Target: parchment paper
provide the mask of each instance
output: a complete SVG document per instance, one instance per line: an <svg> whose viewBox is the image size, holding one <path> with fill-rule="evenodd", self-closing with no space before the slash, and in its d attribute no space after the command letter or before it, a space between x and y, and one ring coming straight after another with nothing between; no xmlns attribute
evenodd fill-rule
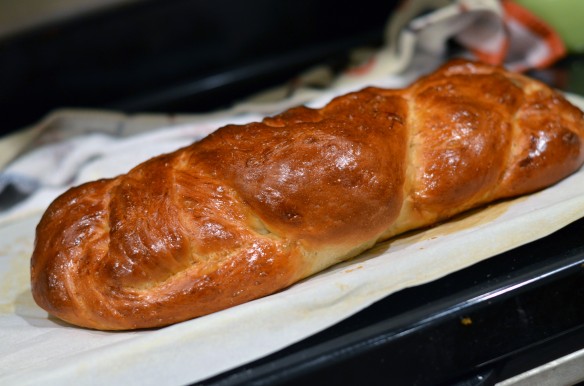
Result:
<svg viewBox="0 0 584 386"><path fill-rule="evenodd" d="M86 330L71 326L50 317L34 303L30 293L29 276L29 260L33 244L34 229L41 213L0 224L0 384L56 384L95 385L112 384L139 385L184 384L203 379L269 354L333 325L393 292L433 280L515 247L545 236L584 216L584 169L556 185L532 195L500 203L459 217L429 230L409 234L378 245L362 255L305 280L282 292L204 317L157 330L112 333ZM572 97L573 101L584 107L583 99Z"/></svg>

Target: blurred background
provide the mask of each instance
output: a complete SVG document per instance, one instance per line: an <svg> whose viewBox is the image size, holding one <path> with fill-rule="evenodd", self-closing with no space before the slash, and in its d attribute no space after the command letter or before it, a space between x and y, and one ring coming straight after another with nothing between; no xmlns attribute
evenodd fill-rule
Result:
<svg viewBox="0 0 584 386"><path fill-rule="evenodd" d="M351 51L357 47L380 47L384 42L384 28L402 0L362 0L358 2L341 2L333 0L164 0L0 0L0 136L34 124L55 109L85 107L132 112L197 113L225 107L253 93L289 80L316 64L324 64L333 69L345 68ZM584 70L581 58L584 50L584 0L502 0L522 5L553 27L560 35L571 55L551 70L540 69L529 74L567 91L584 93ZM416 0L421 4L449 4L451 0Z"/></svg>
<svg viewBox="0 0 584 386"><path fill-rule="evenodd" d="M201 112L223 107L251 93L287 80L316 63L324 62L333 67L344 66L349 49L359 46L381 44L384 27L397 2L393 0L362 0L358 3L329 0L251 0L247 1L227 0L202 1L198 0L54 0L0 0L0 109L2 113L0 135L34 124L53 109L64 107L87 107L112 109L127 112Z"/></svg>

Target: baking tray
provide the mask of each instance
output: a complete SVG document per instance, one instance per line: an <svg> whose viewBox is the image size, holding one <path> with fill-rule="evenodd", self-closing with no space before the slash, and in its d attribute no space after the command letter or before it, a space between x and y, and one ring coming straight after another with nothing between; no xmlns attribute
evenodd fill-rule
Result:
<svg viewBox="0 0 584 386"><path fill-rule="evenodd" d="M497 256L428 284L403 290L388 297L329 329L265 358L203 381L201 385L287 385L358 384L435 385L448 384L471 385L491 385L584 347L584 223L583 218L549 236Z"/></svg>

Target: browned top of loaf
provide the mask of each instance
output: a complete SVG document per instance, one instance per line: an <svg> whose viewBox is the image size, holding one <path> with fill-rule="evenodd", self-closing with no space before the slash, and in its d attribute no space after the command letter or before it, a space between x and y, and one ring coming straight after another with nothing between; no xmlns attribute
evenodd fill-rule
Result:
<svg viewBox="0 0 584 386"><path fill-rule="evenodd" d="M558 94L540 83L498 68L457 60L403 90L368 89L338 97L322 109L296 108L257 123L225 126L203 140L171 154L159 156L114 179L92 182L72 189L52 203L37 228L36 245L31 264L33 294L37 303L54 315L77 325L103 329L123 329L161 326L203 315L275 292L312 273L358 253L380 240L410 229L431 224L487 202L541 189L575 171L584 161L584 119L582 113Z"/></svg>

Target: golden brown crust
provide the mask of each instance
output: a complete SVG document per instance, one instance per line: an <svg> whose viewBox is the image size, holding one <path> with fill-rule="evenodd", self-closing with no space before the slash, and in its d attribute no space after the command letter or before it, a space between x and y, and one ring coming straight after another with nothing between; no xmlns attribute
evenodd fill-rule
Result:
<svg viewBox="0 0 584 386"><path fill-rule="evenodd" d="M156 327L187 320L273 293L312 273L357 254L381 240L404 231L431 224L490 201L532 192L554 183L578 169L584 161L584 114L555 92L534 80L493 67L461 60L454 61L403 90L368 89L336 98L322 109L297 108L245 126L226 126L199 142L171 154L159 156L114 179L96 181L71 189L52 203L38 225L36 243L31 262L32 292L37 303L55 316L84 327L113 330Z"/></svg>

